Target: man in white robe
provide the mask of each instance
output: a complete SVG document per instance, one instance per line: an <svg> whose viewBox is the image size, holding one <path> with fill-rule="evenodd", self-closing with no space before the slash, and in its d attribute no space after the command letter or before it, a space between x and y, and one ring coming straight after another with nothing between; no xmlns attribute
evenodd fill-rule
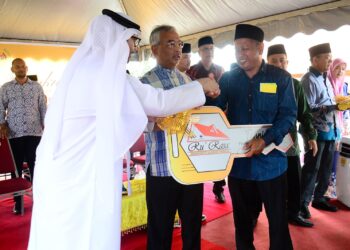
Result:
<svg viewBox="0 0 350 250"><path fill-rule="evenodd" d="M37 153L37 158L33 188L34 201L28 250L111 250L120 249L121 189L122 191L122 157L139 137L147 125L147 116L165 116L201 105L206 101L203 92L216 96L220 93L217 83L210 79L202 79L168 91L153 88L140 82L126 74L126 66L130 50L133 46L133 37L140 34L139 26L131 21L127 16L104 9L103 14L93 20L82 43L68 63L60 83L50 104L45 119L45 129Z"/></svg>

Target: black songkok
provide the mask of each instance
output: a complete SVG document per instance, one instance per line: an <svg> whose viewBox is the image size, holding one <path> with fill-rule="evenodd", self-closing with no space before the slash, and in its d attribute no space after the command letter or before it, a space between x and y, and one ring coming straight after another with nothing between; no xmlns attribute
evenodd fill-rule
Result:
<svg viewBox="0 0 350 250"><path fill-rule="evenodd" d="M331 51L330 44L328 43L324 43L322 44L321 44L314 46L310 48L309 49L310 58L313 58L315 56L326 53L331 53Z"/></svg>
<svg viewBox="0 0 350 250"><path fill-rule="evenodd" d="M198 41L198 48L203 45L210 44L214 44L213 40L211 36L204 36L206 37L201 37Z"/></svg>
<svg viewBox="0 0 350 250"><path fill-rule="evenodd" d="M103 15L106 15L112 18L114 21L127 28L131 28L136 29L140 31L140 26L132 21L124 17L119 14L108 9L103 9L102 12Z"/></svg>
<svg viewBox="0 0 350 250"><path fill-rule="evenodd" d="M234 40L236 40L242 38L247 38L255 40L259 42L262 42L264 38L264 34L263 30L256 26L251 25L247 24L238 24L236 27Z"/></svg>
<svg viewBox="0 0 350 250"><path fill-rule="evenodd" d="M284 55L288 54L286 52L283 44L275 44L277 45L273 45L268 48L267 57L271 56L269 55L280 54L286 54Z"/></svg>
<svg viewBox="0 0 350 250"><path fill-rule="evenodd" d="M191 44L189 43L184 43L184 45L182 49L182 53L191 53Z"/></svg>

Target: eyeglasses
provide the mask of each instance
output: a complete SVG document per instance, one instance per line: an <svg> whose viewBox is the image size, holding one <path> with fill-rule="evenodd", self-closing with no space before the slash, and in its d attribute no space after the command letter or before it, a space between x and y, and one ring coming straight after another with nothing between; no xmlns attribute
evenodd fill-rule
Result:
<svg viewBox="0 0 350 250"><path fill-rule="evenodd" d="M182 49L184 46L184 42L180 41L177 41L171 40L165 43L167 47L172 49L176 47L176 46Z"/></svg>
<svg viewBox="0 0 350 250"><path fill-rule="evenodd" d="M134 40L134 45L135 47L139 47L140 45L141 39L135 36L130 37Z"/></svg>

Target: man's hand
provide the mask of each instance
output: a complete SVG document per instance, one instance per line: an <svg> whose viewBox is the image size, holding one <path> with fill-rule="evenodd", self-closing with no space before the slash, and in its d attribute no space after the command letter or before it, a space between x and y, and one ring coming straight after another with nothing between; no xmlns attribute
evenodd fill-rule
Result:
<svg viewBox="0 0 350 250"><path fill-rule="evenodd" d="M208 94L206 95L212 98L215 98L219 96L221 92L219 88L218 89L218 90ZM208 76L209 78L215 81L216 81L215 78L214 74L212 73L211 72Z"/></svg>
<svg viewBox="0 0 350 250"><path fill-rule="evenodd" d="M5 124L0 124L0 138L3 139L4 139L8 137L9 131L8 126Z"/></svg>
<svg viewBox="0 0 350 250"><path fill-rule="evenodd" d="M205 94L206 94L206 96L213 98L215 98L220 95L220 89L218 84L215 80L215 79L209 77L207 78L201 78L197 80L202 86Z"/></svg>
<svg viewBox="0 0 350 250"><path fill-rule="evenodd" d="M318 149L317 143L316 140L310 140L308 141L309 149L313 151L312 152L313 157L315 157L317 153Z"/></svg>
<svg viewBox="0 0 350 250"><path fill-rule="evenodd" d="M265 146L265 141L261 138L255 138L246 143L244 147L245 150L249 150L246 153L246 157L252 157L252 156L261 154L266 145Z"/></svg>

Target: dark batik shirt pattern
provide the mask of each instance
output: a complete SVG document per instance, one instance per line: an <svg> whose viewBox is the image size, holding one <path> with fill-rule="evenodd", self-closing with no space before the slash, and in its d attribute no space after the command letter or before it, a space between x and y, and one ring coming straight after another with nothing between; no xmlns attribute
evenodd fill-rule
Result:
<svg viewBox="0 0 350 250"><path fill-rule="evenodd" d="M44 119L46 111L46 98L40 84L34 81L33 82L29 78L25 84L20 84L15 80L5 83L0 89L0 124L8 123L9 131L9 138L16 138L24 136L41 136L43 129Z"/></svg>

